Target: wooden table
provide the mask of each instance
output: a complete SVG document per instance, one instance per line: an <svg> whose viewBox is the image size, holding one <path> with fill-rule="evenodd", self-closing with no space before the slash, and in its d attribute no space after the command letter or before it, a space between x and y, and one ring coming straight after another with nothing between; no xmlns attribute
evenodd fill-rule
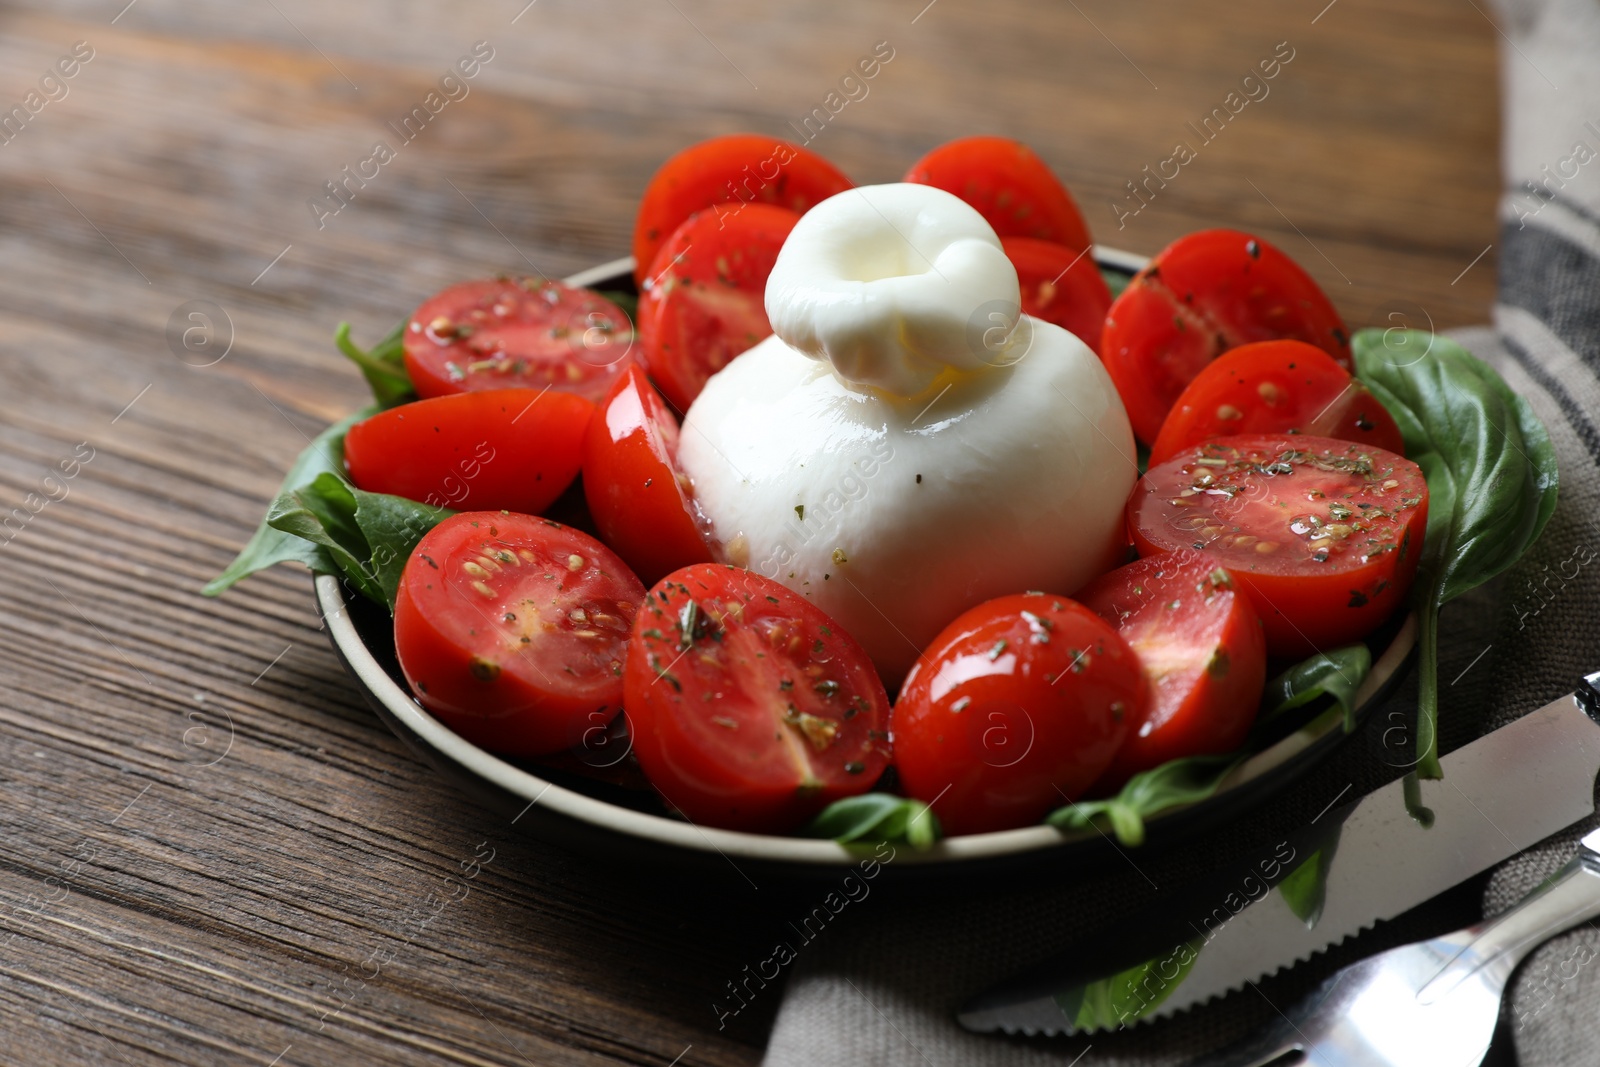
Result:
<svg viewBox="0 0 1600 1067"><path fill-rule="evenodd" d="M1497 138L1495 31L1477 4L1440 0L1233 0L1225 4L923 0L873 5L827 0L762 7L727 0L411 2L16 0L0 12L0 109L19 103L64 54L92 52L0 149L0 512L12 517L0 539L0 804L0 1046L8 1063L180 1063L749 1064L758 1062L776 989L719 1033L711 1004L746 963L764 956L784 918L777 893L626 878L537 843L465 800L402 747L364 706L325 642L304 575L283 569L211 601L197 593L245 539L305 436L362 402L363 387L329 342L341 318L368 341L444 283L501 270L561 274L626 253L634 202L663 157L700 137L742 129L786 136L880 40L894 58L811 142L861 182L894 180L924 150L951 136L990 131L1027 140L1072 184L1100 241L1146 254L1195 227L1238 225L1282 245L1321 281L1353 325L1484 322L1493 296ZM392 130L480 40L494 56L409 143ZM168 332L192 300L224 309L213 366L176 359ZM307 206L381 139L396 152L335 216ZM1195 128L1265 59L1293 56L1209 142ZM1124 196L1182 142L1196 154L1170 181ZM444 898L447 877L475 871L465 899Z"/></svg>

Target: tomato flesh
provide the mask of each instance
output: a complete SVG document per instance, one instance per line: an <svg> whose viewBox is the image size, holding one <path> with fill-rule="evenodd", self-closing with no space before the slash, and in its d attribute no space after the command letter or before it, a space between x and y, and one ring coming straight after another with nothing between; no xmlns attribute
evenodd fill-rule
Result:
<svg viewBox="0 0 1600 1067"><path fill-rule="evenodd" d="M651 590L635 622L626 670L626 713L636 756L648 779L671 805L696 824L772 833L792 830L836 799L869 791L888 765L888 698L866 652L815 606L772 580L742 569L716 564L699 564L671 573Z"/></svg>
<svg viewBox="0 0 1600 1067"><path fill-rule="evenodd" d="M1017 141L995 136L974 136L950 141L932 150L911 166L903 181L934 186L954 194L979 211L1001 237L1027 237L1053 242L1069 248L1074 255L1092 246L1089 231L1068 189L1029 147Z"/></svg>
<svg viewBox="0 0 1600 1067"><path fill-rule="evenodd" d="M795 212L765 204L749 204L720 218L713 212L701 212L686 220L661 248L641 295L639 313L643 359L657 385L678 411L685 413L713 373L772 333L764 305L765 284L785 239L801 217Z"/></svg>
<svg viewBox="0 0 1600 1067"><path fill-rule="evenodd" d="M1208 438L1235 434L1296 433L1347 440L1399 454L1404 452L1403 438L1394 420L1365 386L1322 350L1298 340L1256 342L1230 350L1205 367L1186 388L1166 418L1149 454L1154 465Z"/></svg>
<svg viewBox="0 0 1600 1067"><path fill-rule="evenodd" d="M542 512L568 487L579 472L583 438L595 406L575 394L516 388L464 393L413 402L383 411L353 426L345 439L345 458L351 479L359 488L459 510L505 510L528 513Z"/></svg>
<svg viewBox="0 0 1600 1067"><path fill-rule="evenodd" d="M745 206L756 203L771 204L802 214L826 198L853 187L853 183L826 159L802 147L762 135L734 134L702 141L669 158L652 178L641 200L632 241L636 281L643 286L660 247L691 214L711 208L717 218L735 218Z"/></svg>
<svg viewBox="0 0 1600 1067"><path fill-rule="evenodd" d="M1126 405L1136 436L1147 444L1154 441L1165 417L1187 385L1220 353L1251 342L1288 338L1319 347L1347 369L1351 366L1347 331L1333 305L1311 277L1284 253L1261 239L1238 231L1218 229L1186 235L1157 254L1133 279L1111 307L1104 325L1102 358Z"/></svg>
<svg viewBox="0 0 1600 1067"><path fill-rule="evenodd" d="M1141 557L1189 551L1230 572L1254 604L1263 621L1269 653L1298 657L1348 644L1374 629L1402 604L1419 564L1428 505L1427 485L1419 466L1390 452L1335 439L1285 434L1223 437L1207 441L1150 468L1135 488L1127 509L1129 529Z"/></svg>
<svg viewBox="0 0 1600 1067"><path fill-rule="evenodd" d="M1259 615L1228 573L1192 550L1141 559L1102 576L1077 595L1082 603L1119 630L1137 656L1151 689L1147 712L1131 731L1092 793L1113 794L1132 775L1182 757L1232 752L1242 744L1255 718L1266 678L1265 639Z"/></svg>
<svg viewBox="0 0 1600 1067"><path fill-rule="evenodd" d="M639 367L631 367L622 375L589 424L583 447L583 487L592 518L603 539L646 582L654 582L672 570L711 558L687 493L687 479L678 471L675 460L679 429L675 417Z"/></svg>
<svg viewBox="0 0 1600 1067"><path fill-rule="evenodd" d="M949 835L1008 829L1038 822L1046 813L1083 795L1106 770L1131 728L1145 713L1149 687L1135 654L1118 632L1083 605L1065 598L1030 592L981 603L957 618L932 642L907 677L891 716L895 761L906 794L929 803Z"/></svg>
<svg viewBox="0 0 1600 1067"><path fill-rule="evenodd" d="M394 627L397 655L404 675L420 703L467 740L495 752L518 757L539 756L581 746L597 723L612 719L621 708L628 640L645 588L609 549L584 533L543 519L500 512L463 512L440 523L422 539L405 566L396 598Z"/></svg>
<svg viewBox="0 0 1600 1067"><path fill-rule="evenodd" d="M406 326L403 337L405 365L419 397L428 398L469 391L524 387L571 392L597 403L633 358L633 328L623 309L596 293L549 280L503 278L464 282L445 289L420 306Z"/></svg>
<svg viewBox="0 0 1600 1067"><path fill-rule="evenodd" d="M1110 290L1091 254L1075 251L1063 245L1027 237L1001 237L1001 245L1017 271L1021 293L1021 310L1025 313L1063 327L1078 337L1098 354L1105 317L1112 302Z"/></svg>

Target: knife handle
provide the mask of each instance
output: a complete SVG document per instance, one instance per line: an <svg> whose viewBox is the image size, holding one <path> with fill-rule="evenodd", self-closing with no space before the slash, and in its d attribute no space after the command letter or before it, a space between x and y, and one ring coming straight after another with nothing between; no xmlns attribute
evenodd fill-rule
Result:
<svg viewBox="0 0 1600 1067"><path fill-rule="evenodd" d="M1584 837L1576 854L1562 869L1506 911L1489 920L1440 941L1458 941L1460 953L1418 992L1418 1000L1425 1005L1443 998L1463 982L1487 968L1493 968L1504 981L1531 950L1556 935L1600 915L1600 829Z"/></svg>

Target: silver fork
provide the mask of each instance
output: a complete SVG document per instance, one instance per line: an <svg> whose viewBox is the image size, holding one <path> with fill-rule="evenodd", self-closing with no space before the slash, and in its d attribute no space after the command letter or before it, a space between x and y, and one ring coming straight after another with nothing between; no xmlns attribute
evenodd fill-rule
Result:
<svg viewBox="0 0 1600 1067"><path fill-rule="evenodd" d="M1397 948L1343 968L1260 1035L1190 1063L1187 1067L1263 1067L1297 1051L1309 1067L1476 1067L1488 1052L1505 986L1526 954L1553 936L1600 914L1600 829L1586 835L1574 857L1558 873L1505 912L1484 923L1435 939Z"/></svg>

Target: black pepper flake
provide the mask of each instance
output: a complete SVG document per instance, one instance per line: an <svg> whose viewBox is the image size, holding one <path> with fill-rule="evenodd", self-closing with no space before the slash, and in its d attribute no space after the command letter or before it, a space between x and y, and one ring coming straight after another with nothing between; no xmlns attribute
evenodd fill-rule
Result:
<svg viewBox="0 0 1600 1067"><path fill-rule="evenodd" d="M798 517L802 522L804 519L804 513L805 509L803 504L798 504L793 508Z"/></svg>
<svg viewBox="0 0 1600 1067"><path fill-rule="evenodd" d="M846 772L853 775L863 773L865 769L864 763L859 761L847 762L844 766Z"/></svg>
<svg viewBox="0 0 1600 1067"><path fill-rule="evenodd" d="M988 658L992 661L996 661L1008 646L1008 641L1003 638L996 642L988 654Z"/></svg>
<svg viewBox="0 0 1600 1067"><path fill-rule="evenodd" d="M1351 590L1349 600L1347 606L1351 608L1359 608L1364 606L1369 602L1369 598L1365 594L1358 590Z"/></svg>

